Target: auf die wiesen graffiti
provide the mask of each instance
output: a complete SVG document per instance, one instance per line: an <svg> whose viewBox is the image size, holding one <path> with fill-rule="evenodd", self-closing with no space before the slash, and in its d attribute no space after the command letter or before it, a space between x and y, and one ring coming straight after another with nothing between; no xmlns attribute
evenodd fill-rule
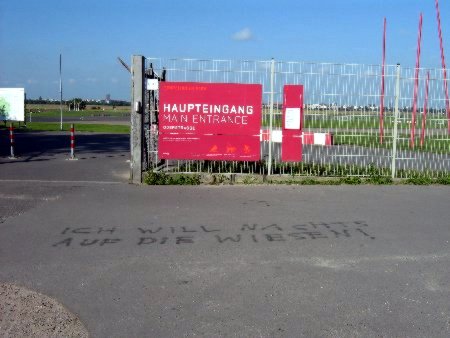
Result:
<svg viewBox="0 0 450 338"><path fill-rule="evenodd" d="M351 221L347 222L310 222L290 225L270 224L243 224L237 227L204 225L192 226L161 226L155 225L132 228L110 227L66 227L58 235L59 239L51 245L56 248L67 247L87 247L94 246L105 247L115 245L131 245L142 247L161 245L172 245L195 244L209 241L218 245L246 243L278 243L298 241L327 240L349 240L353 239L368 240L376 239L369 232L369 225L363 221Z"/></svg>

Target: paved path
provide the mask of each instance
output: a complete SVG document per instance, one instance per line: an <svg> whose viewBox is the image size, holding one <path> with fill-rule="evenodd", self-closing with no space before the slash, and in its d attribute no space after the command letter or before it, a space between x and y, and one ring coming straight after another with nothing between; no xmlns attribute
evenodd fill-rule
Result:
<svg viewBox="0 0 450 338"><path fill-rule="evenodd" d="M129 157L129 135L118 134L76 133L75 148L76 161L69 161L70 153L70 135L66 132L16 132L15 136L16 148L15 153L18 159L9 159L10 151L7 132L3 131L0 135L0 163L1 169L0 180L12 180L79 181L101 181L126 182L129 176L129 165L127 161Z"/></svg>
<svg viewBox="0 0 450 338"><path fill-rule="evenodd" d="M128 185L123 177L128 164L119 158L126 141L108 156L95 149L105 139L93 137L80 155L86 158L75 163L64 160L65 152L45 161L0 162L0 172L7 176L0 183L0 283L13 283L52 297L78 316L92 337L177 337L181 336L304 337L448 337L450 333L450 208L450 196L448 187L378 186L241 186L149 187ZM60 160L61 172L56 180L44 173ZM79 170L68 170L69 165L81 165Z"/></svg>

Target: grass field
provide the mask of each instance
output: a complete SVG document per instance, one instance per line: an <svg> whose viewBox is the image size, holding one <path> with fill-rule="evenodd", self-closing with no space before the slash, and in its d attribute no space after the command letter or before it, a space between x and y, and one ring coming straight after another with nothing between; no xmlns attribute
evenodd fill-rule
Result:
<svg viewBox="0 0 450 338"><path fill-rule="evenodd" d="M384 144L380 144L379 133L379 117L374 114L370 115L363 115L359 112L336 113L330 112L314 112L306 111L304 119L304 127L306 131L311 130L326 132L333 132L335 145L350 145L373 148L381 148L392 149L392 137L394 126L394 118L391 113L387 113L384 119ZM423 115L418 114L416 124L416 144L414 150L421 152L428 152L438 154L450 154L450 137L447 130L447 119L445 115L430 114L427 116L425 125L426 133L424 144L420 147L419 141ZM397 125L398 131L397 150L411 150L410 145L411 115L400 114ZM281 112L275 112L273 119L273 128L279 128L282 126L282 117ZM262 127L269 127L269 113L265 111L263 117Z"/></svg>
<svg viewBox="0 0 450 338"><path fill-rule="evenodd" d="M304 119L304 128L321 129L327 129L331 130L336 129L352 130L371 129L379 129L379 125L380 121L378 116L371 116L367 115L363 116L356 114L359 112L350 112L346 115L340 114L333 114L329 113L325 114L315 114L306 113ZM429 114L426 119L426 129L438 129L443 131L447 131L447 118L443 115ZM399 130L410 130L410 118L400 115L397 126ZM394 118L391 114L384 117L384 129L393 129L394 125ZM281 127L282 123L282 116L280 112L274 113L273 122L273 127ZM263 126L269 126L269 113L263 113ZM418 114L416 122L417 128L421 128L422 120L422 115Z"/></svg>
<svg viewBox="0 0 450 338"><path fill-rule="evenodd" d="M129 116L130 112L110 111L63 111L63 117L70 118L92 117L96 117L96 116L100 117L107 116L116 117ZM46 117L46 118L50 117L59 118L60 116L60 111L56 111L48 110L50 111L32 112L31 118L42 117ZM26 118L29 120L30 116L28 111Z"/></svg>
<svg viewBox="0 0 450 338"><path fill-rule="evenodd" d="M316 116L307 115L305 119L305 128L328 128L332 129L336 128L341 129L379 129L380 121L378 117L366 117L368 116L360 117L356 116L344 117L345 116L319 118ZM441 129L445 132L447 129L447 120L444 116L429 115L426 119L426 129ZM411 125L410 118L401 117L398 120L397 126L399 130L409 130ZM386 116L383 121L385 129L393 129L394 125L394 118L391 116ZM422 115L418 115L416 122L416 127L421 129L422 121Z"/></svg>
<svg viewBox="0 0 450 338"><path fill-rule="evenodd" d="M112 116L116 117L129 116L130 112L130 106L118 106L114 108L112 106L102 105L88 105L86 109L82 111L69 111L67 107L63 105L63 117L74 118L104 116ZM60 117L61 113L59 105L53 104L27 104L26 109L26 118L28 122L30 116L30 112L32 119L36 117L56 118Z"/></svg>
<svg viewBox="0 0 450 338"><path fill-rule="evenodd" d="M361 112L353 111L335 113L331 112L316 112L312 113L307 111L304 118L304 128L311 129L326 129L330 130L339 129L346 130L379 129L379 118L376 114L370 115L362 115ZM101 117L109 116L114 117L123 117L130 115L130 106L121 106L114 109L110 106L87 106L87 109L83 111L68 111L64 105L63 110L63 117L71 118L94 117L98 116ZM26 109L33 112L31 118L46 117L60 118L60 114L59 105L50 104L44 105L33 105L29 104ZM426 129L447 131L447 119L444 115L428 114L426 122ZM401 114L398 120L398 126L399 130L410 130L410 119ZM387 113L384 119L384 129L393 129L394 123L394 119L391 113ZM273 119L273 127L278 128L282 127L281 112L275 112ZM269 124L269 115L266 109L263 113L262 124L267 127ZM418 114L416 124L419 129L422 123L422 115ZM92 107L100 107L100 110L92 109ZM27 122L30 116L27 113Z"/></svg>
<svg viewBox="0 0 450 338"><path fill-rule="evenodd" d="M379 135L359 133L354 135L342 133L334 133L333 141L335 145L351 145L372 148L381 148L392 149L392 135L386 134L382 145L380 143ZM438 154L450 154L450 139L441 137L430 137L426 138L422 147L420 146L419 141L416 139L415 149L411 149L409 135L403 134L399 134L399 137L397 141L397 150L412 150L422 152L426 152Z"/></svg>
<svg viewBox="0 0 450 338"><path fill-rule="evenodd" d="M95 124L76 124L75 128L77 132L87 132L110 133L124 133L122 134L130 133L130 127L126 125ZM14 123L14 128L18 129L22 131L60 131L60 123L56 123L28 122L25 127L23 123L19 124L20 123ZM63 131L70 132L70 124L63 123ZM3 125L0 125L0 129L7 129L7 126Z"/></svg>
<svg viewBox="0 0 450 338"><path fill-rule="evenodd" d="M76 131L85 132L118 133L130 133L130 126L124 125L98 122L86 124L82 122L82 118L93 117L129 117L130 113L130 106L119 106L115 107L104 105L87 105L86 109L82 111L69 111L65 105L63 105L63 119L80 119L80 123L76 123ZM52 118L59 119L61 115L59 104L26 104L26 127L23 126L23 123L20 124L20 130L27 131L60 131L60 122L29 122L31 116L31 121L41 118ZM70 127L69 123L63 123L63 131L69 131ZM14 123L15 128L19 128L19 123ZM4 124L0 128L5 128Z"/></svg>
<svg viewBox="0 0 450 338"><path fill-rule="evenodd" d="M304 121L306 130L332 131L334 136L334 144L339 145L351 145L374 148L392 148L392 135L394 124L392 113L386 115L384 122L385 133L384 144L380 145L379 140L379 117L372 115L361 115L361 112L351 112L335 114L331 112L306 112ZM426 124L427 134L423 147L420 147L418 140L415 147L415 151L445 154L450 153L450 139L447 133L447 118L442 115L430 114L427 118ZM113 110L111 106L105 106L105 111L88 109L84 111L73 112L63 111L64 118L74 118L98 116L106 116L117 117L130 115L130 107L121 107ZM130 127L126 125L108 124L90 124L76 123L76 130L86 132L123 133L130 133ZM397 149L402 150L409 150L410 122L407 117L401 115L398 121L398 134ZM60 124L56 122L28 122L25 129L22 124L21 130L30 131L60 131ZM55 105L28 105L27 109L40 109L41 113L33 113L32 117L50 117L59 118L60 110L55 109ZM277 111L274 115L273 124L275 128L281 128L281 113ZM419 136L422 120L422 115L418 113L416 138ZM267 127L269 123L269 116L265 110L263 117L263 126ZM63 130L68 131L71 125L64 123ZM18 128L20 124L16 123L14 127ZM0 128L6 128L2 124Z"/></svg>
<svg viewBox="0 0 450 338"><path fill-rule="evenodd" d="M126 112L130 113L130 106L115 106L114 110L113 107L109 105L87 105L86 107L86 111L109 111ZM27 110L36 111L40 110L41 112L48 111L60 111L60 107L59 103L55 104L26 104L26 108ZM67 106L63 104L62 109L63 107L63 112L68 110Z"/></svg>

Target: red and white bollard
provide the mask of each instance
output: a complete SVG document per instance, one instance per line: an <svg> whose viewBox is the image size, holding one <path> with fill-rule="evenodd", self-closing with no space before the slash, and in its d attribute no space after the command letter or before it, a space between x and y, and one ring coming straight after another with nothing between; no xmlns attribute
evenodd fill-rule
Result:
<svg viewBox="0 0 450 338"><path fill-rule="evenodd" d="M14 159L16 158L15 156L14 149L15 145L14 138L14 130L13 125L11 122L9 128L10 147L10 159Z"/></svg>
<svg viewBox="0 0 450 338"><path fill-rule="evenodd" d="M70 131L70 144L71 154L69 159L72 160L77 160L77 158L75 156L75 131L74 124L71 124Z"/></svg>

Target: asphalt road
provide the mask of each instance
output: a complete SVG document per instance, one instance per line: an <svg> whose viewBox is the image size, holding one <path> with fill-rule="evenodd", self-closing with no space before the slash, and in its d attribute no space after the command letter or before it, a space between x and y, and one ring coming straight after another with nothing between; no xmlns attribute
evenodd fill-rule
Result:
<svg viewBox="0 0 450 338"><path fill-rule="evenodd" d="M126 161L130 158L129 151L129 136L121 134L110 134L76 133L75 146L75 155L78 161L69 161L70 155L70 134L66 132L15 132L15 154L18 159L9 159L10 151L8 136L6 130L0 134L0 162L1 170L0 179L62 181L60 180L77 181L98 181L126 182L129 176L129 165Z"/></svg>
<svg viewBox="0 0 450 338"><path fill-rule="evenodd" d="M450 333L450 196L448 187L384 186L232 186L156 187L134 186L127 183L127 138L87 135L84 141L80 137L79 161L68 161L64 136L48 150L39 152L36 136L29 135L34 151L24 151L21 160L9 160L2 154L0 158L0 282L16 284L52 297L78 316L92 337L168 337L191 336L217 337L226 336L251 337L448 337Z"/></svg>

